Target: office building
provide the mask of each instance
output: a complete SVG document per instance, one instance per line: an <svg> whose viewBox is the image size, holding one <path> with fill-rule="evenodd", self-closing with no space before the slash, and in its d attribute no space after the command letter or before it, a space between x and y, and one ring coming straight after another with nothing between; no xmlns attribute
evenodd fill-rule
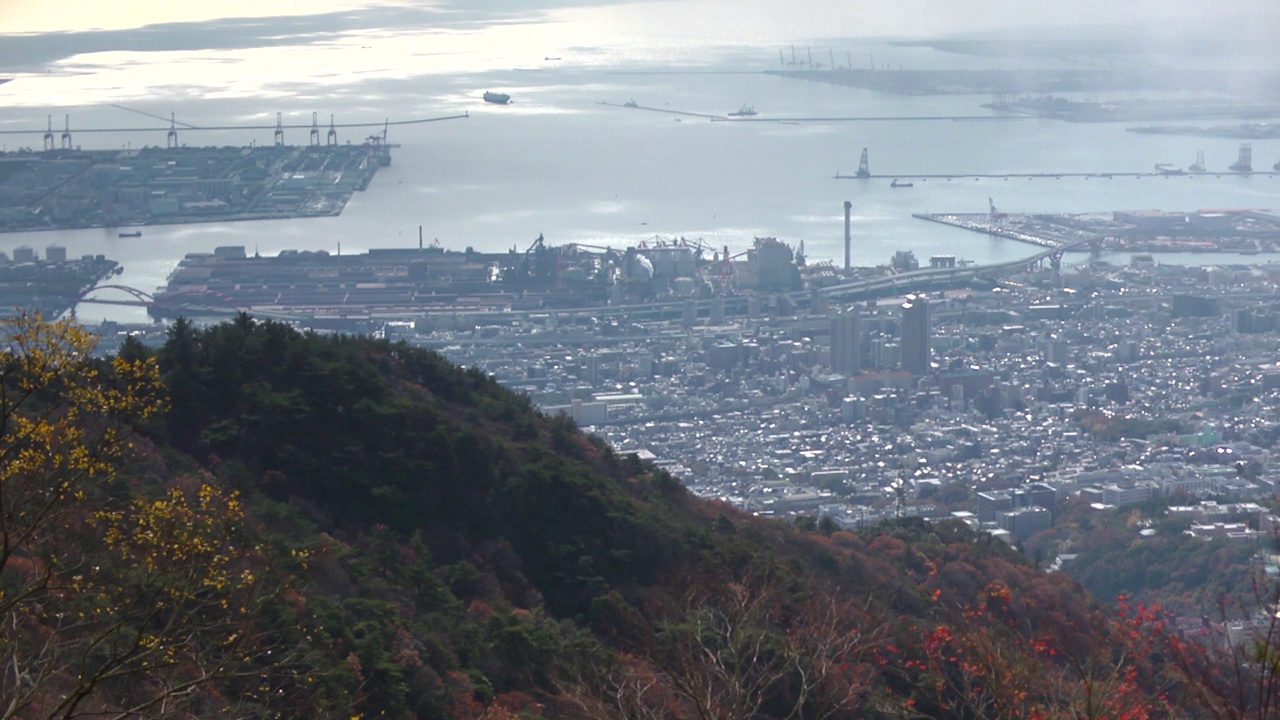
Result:
<svg viewBox="0 0 1280 720"><path fill-rule="evenodd" d="M909 294L902 306L901 329L901 368L915 374L923 374L929 371L930 365L930 319L928 303L925 298Z"/></svg>
<svg viewBox="0 0 1280 720"><path fill-rule="evenodd" d="M846 376L856 375L861 369L860 319L857 311L851 310L830 315L830 340L831 344L830 365L833 372Z"/></svg>

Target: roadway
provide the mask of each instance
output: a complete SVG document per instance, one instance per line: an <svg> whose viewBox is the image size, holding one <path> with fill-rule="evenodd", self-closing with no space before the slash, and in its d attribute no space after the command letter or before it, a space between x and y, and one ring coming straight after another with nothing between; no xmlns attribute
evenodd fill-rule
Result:
<svg viewBox="0 0 1280 720"><path fill-rule="evenodd" d="M372 318L412 317L427 314L443 317L466 318L478 324L504 324L516 320L554 316L559 320L572 321L578 318L595 318L626 317L634 319L676 319L682 317L690 303L699 316L710 316L714 304L723 303L725 316L748 314L751 301L760 302L759 312L765 312L764 302L784 300L797 308L808 306L812 297L811 290L769 295L737 296L709 299L678 299L659 302L563 309L505 310L455 310L418 313L399 311L392 313L380 308L349 308ZM1082 240L1048 249L1025 258L993 264L923 269L836 284L818 289L817 294L826 300L855 301L955 286L979 279L1020 271L1066 252L1087 248L1094 240ZM87 290L78 302L147 307L146 294L118 285ZM139 294L132 300L97 299L88 296L98 289L116 289ZM273 311L257 313L274 319L304 321L312 318L303 312ZM254 314L252 307L243 309Z"/></svg>
<svg viewBox="0 0 1280 720"><path fill-rule="evenodd" d="M0 134L9 135L38 135L70 133L135 133L139 132L164 133L175 130L185 133L195 131L278 130L315 129L326 131L331 128L384 128L390 126L413 125L448 120L469 118L469 114L406 120L362 123L339 123L314 125L310 123L302 124L238 125L210 125L198 126L173 121L173 125L161 127L71 128L9 129L0 129Z"/></svg>

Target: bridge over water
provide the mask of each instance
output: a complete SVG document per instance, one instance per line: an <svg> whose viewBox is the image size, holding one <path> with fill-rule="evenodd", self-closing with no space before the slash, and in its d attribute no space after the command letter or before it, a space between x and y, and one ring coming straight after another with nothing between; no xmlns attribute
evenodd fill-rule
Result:
<svg viewBox="0 0 1280 720"><path fill-rule="evenodd" d="M849 302L945 288L1044 266L1046 262L1054 269L1059 269L1063 253L1097 247L1097 239L1086 239L1043 250L1028 257L999 263L941 268L929 268L840 283L815 290L776 294L770 297L798 308L807 307L815 295L825 299ZM667 301L635 304L561 309L555 308L507 311L459 309L455 311L433 312L436 316L450 315L480 323L506 323L512 320L553 315L562 319L622 317L664 319L680 318L691 308L700 316L710 316L714 304L723 303L725 315L743 315L748 313L750 301L760 301L762 296L732 296L723 298ZM125 285L110 284L96 286L81 293L75 303L138 307L151 307L156 302L153 295ZM202 300L206 311L229 313L244 311L261 317L289 321L305 321L313 318L305 313L285 313L238 306L233 298L216 292L191 293L192 300ZM128 298L98 297L99 290L124 293ZM210 296L221 300L221 306L207 304ZM200 314L201 307L193 302L191 309L193 315Z"/></svg>

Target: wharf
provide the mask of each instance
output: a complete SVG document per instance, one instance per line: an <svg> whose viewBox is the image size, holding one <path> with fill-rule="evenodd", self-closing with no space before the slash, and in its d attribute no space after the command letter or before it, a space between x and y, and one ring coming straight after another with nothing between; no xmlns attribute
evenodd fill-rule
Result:
<svg viewBox="0 0 1280 720"><path fill-rule="evenodd" d="M391 144L225 147L148 147L138 150L85 151L68 149L0 153L0 233L43 230L330 216L340 214L352 193L366 189L380 167L391 164Z"/></svg>
<svg viewBox="0 0 1280 720"><path fill-rule="evenodd" d="M87 255L78 259L62 259L66 252L58 246L50 246L49 251L50 258L61 250L60 256L53 260L32 259L23 255L34 252L29 247L18 248L14 253L15 258L11 260L0 254L0 306L7 315L16 309L37 312L48 318L57 318L73 308L98 282L122 272L118 263L101 255Z"/></svg>
<svg viewBox="0 0 1280 720"><path fill-rule="evenodd" d="M1021 225L1015 226L1004 222L1005 218L1001 218L1001 222L993 221L989 214L912 214L913 218L929 221L980 233L1011 239L1046 248L1057 248L1085 238L1077 237L1071 238L1048 232L1042 227L1029 232L1021 229Z"/></svg>
<svg viewBox="0 0 1280 720"><path fill-rule="evenodd" d="M954 174L896 174L892 175L876 174L863 176L842 174L837 171L833 179L863 180L874 179L890 180L895 179L906 181L937 179L950 181L960 179L1054 179L1073 178L1096 179L1133 178L1139 179L1151 177L1174 178L1214 178L1248 176L1259 176L1274 177L1277 173L1273 171L1230 172L1216 173L1164 173L1156 171L1148 172L1054 172L1030 173L976 173Z"/></svg>
<svg viewBox="0 0 1280 720"><path fill-rule="evenodd" d="M1231 253L1250 255L1280 251L1280 215L1269 210L1203 210L1191 212L1176 211L1138 210L1069 214L964 213L914 214L915 218L989 235L1007 238L1050 249L1088 246L1096 250L1112 252Z"/></svg>
<svg viewBox="0 0 1280 720"><path fill-rule="evenodd" d="M727 119L717 115L667 109L647 106L643 106L636 104L621 104L604 101L600 101L598 104L606 106L663 113L681 116L706 118L711 119Z"/></svg>
<svg viewBox="0 0 1280 720"><path fill-rule="evenodd" d="M622 104L600 101L598 105L663 113L681 116L705 118L715 122L768 123L807 123L844 122L877 122L926 121L1024 121L1027 117L1006 115L966 115L944 116L857 116L835 117L750 117L728 116L660 108L629 103Z"/></svg>

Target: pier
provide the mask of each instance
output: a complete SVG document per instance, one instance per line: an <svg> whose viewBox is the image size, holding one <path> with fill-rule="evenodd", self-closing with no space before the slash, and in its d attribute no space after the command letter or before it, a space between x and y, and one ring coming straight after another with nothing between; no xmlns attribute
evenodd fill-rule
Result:
<svg viewBox="0 0 1280 720"><path fill-rule="evenodd" d="M612 107L632 109L663 113L681 116L706 118L714 120L719 119L727 119L720 116L709 114L675 110L664 108L659 108L634 104L624 104L612 103L605 101L601 101L597 104Z"/></svg>
<svg viewBox="0 0 1280 720"><path fill-rule="evenodd" d="M892 122L915 121L931 122L944 121L1023 121L1030 118L1019 116L969 115L956 115L954 116L864 116L830 117L724 117L712 116L712 122L786 122L801 123L805 122L814 123L837 122Z"/></svg>
<svg viewBox="0 0 1280 720"><path fill-rule="evenodd" d="M976 173L954 174L903 174L887 175L877 174L863 175L853 174L847 175L837 172L832 179L845 180L883 180L926 181L930 179L944 180L985 179L1053 179L1074 178L1097 179L1134 178L1216 178L1246 176L1264 176L1270 178L1276 175L1276 171L1261 171L1214 173L1164 173L1156 171L1146 172L1051 172L1029 173Z"/></svg>
<svg viewBox="0 0 1280 720"><path fill-rule="evenodd" d="M340 214L353 193L366 189L379 168L390 165L392 145L367 143L358 145L223 147L149 147L138 150L87 151L64 149L0 153L0 233L99 227L132 229L120 237L141 237L140 227L147 225L331 216Z"/></svg>
<svg viewBox="0 0 1280 720"><path fill-rule="evenodd" d="M1093 251L1160 253L1235 253L1250 255L1280 251L1280 217L1266 210L1210 210L1188 211L1122 210L1107 212L1064 214L1039 213L1029 214L999 212L989 200L990 210L986 213L912 214L915 218L1051 249L1088 244Z"/></svg>
<svg viewBox="0 0 1280 720"><path fill-rule="evenodd" d="M641 105L633 103L615 103L600 100L599 105L621 108L663 113L682 116L705 118L715 122L756 123L806 123L851 122L952 121L1022 121L1029 118L1019 116L973 115L939 116L858 116L836 117L762 117L756 116L742 117L685 111Z"/></svg>

